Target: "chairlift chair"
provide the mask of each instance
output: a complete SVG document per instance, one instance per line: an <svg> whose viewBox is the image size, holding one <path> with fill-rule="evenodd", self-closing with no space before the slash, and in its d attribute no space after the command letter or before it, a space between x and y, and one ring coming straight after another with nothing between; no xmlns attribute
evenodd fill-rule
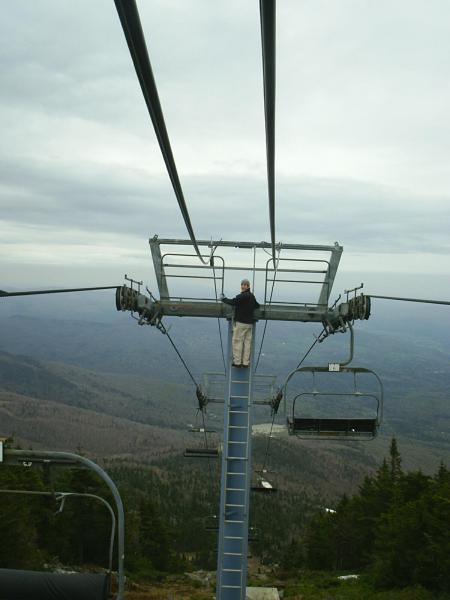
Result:
<svg viewBox="0 0 450 600"><path fill-rule="evenodd" d="M288 433L304 439L369 440L376 437L382 419L383 401L383 386L381 380L375 372L369 369L358 367L349 367L333 364L326 367L304 367L299 369L298 373L311 373L313 377L313 390L302 392L295 396L292 407L292 416L287 419ZM339 417L317 416L308 416L306 410L303 405L310 397L315 401L322 399L351 400L357 401L357 405L350 410L356 414L345 414ZM319 391L316 386L316 376L320 372L334 378L340 374L353 374L353 390L346 392ZM377 391L369 392L359 389L358 374L367 374L373 376L377 384ZM359 417L357 409L363 408L370 411L370 416Z"/></svg>
<svg viewBox="0 0 450 600"><path fill-rule="evenodd" d="M271 494L277 492L277 488L272 485L265 477L258 476L256 485L251 486L251 491L264 494Z"/></svg>
<svg viewBox="0 0 450 600"><path fill-rule="evenodd" d="M203 443L195 447L187 447L182 455L186 458L211 458L216 459L219 457L220 449L218 445L210 446L209 441L211 435L217 435L218 431L214 429L208 429L205 423L205 419L203 417L203 424L198 422L199 409L197 412L194 424L190 424L187 431L194 434L201 434Z"/></svg>
<svg viewBox="0 0 450 600"><path fill-rule="evenodd" d="M219 458L220 452L220 448L218 445L214 446L209 446L208 444L199 446L186 448L183 454L184 458L211 458L215 459ZM218 434L217 430L211 429L206 428L206 426L199 426L198 427L196 423L190 427L189 432L197 434L202 434L202 436L208 436L208 434Z"/></svg>
<svg viewBox="0 0 450 600"><path fill-rule="evenodd" d="M7 449L3 453L1 463L29 468L53 465L90 468L98 474L109 487L115 500L117 515L109 502L100 496L89 493L2 489L0 492L4 494L53 496L60 505L58 512L62 512L67 498L73 497L94 499L104 504L111 514L111 532L110 536L108 568L106 572L94 574L78 573L53 573L49 572L9 569L0 569L0 600L58 600L62 597L66 600L122 600L124 591L123 552L124 529L123 524L123 506L116 487L103 470L90 460L72 453L29 451ZM119 559L117 594L111 594L111 580L114 543L117 530L118 536ZM119 526L116 531L116 519Z"/></svg>
<svg viewBox="0 0 450 600"><path fill-rule="evenodd" d="M7 569L0 569L0 598L7 600L58 600L62 598L69 600L107 600L111 598L109 584L109 576L105 574L89 574L71 573L67 574Z"/></svg>

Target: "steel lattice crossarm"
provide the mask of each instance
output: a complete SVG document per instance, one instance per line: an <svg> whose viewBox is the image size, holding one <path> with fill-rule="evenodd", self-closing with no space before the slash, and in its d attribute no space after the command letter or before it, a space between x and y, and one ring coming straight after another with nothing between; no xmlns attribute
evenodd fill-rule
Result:
<svg viewBox="0 0 450 600"><path fill-rule="evenodd" d="M343 249L338 243L330 245L277 244L278 258L276 262L270 256L258 267L254 256L258 250L266 252L272 247L269 242L225 241L198 241L198 246L205 249L203 256L209 261L206 265L196 263L190 240L160 239L156 236L150 239L150 246L160 299L141 293L141 283L131 281L131 286L125 285L116 290L116 310L138 313L141 324L157 325L163 316L180 316L223 318L232 318L232 308L218 300L218 289L223 293L226 277L240 271L264 278L264 299L259 309L255 311L255 319L312 322L324 323L331 332L351 320L368 318L370 311L369 298L361 295L330 309L329 299ZM214 282L216 296L211 298L173 295L169 292L169 283L173 277L178 282L188 279L191 283L196 280L206 283ZM225 248L228 254L235 248L241 253L247 251L253 258L252 264L234 266L226 263L224 257L215 251ZM296 297L291 303L272 300L273 286L287 285ZM305 290L316 299L303 302L297 301L298 295ZM162 246L169 246L167 251L162 251Z"/></svg>

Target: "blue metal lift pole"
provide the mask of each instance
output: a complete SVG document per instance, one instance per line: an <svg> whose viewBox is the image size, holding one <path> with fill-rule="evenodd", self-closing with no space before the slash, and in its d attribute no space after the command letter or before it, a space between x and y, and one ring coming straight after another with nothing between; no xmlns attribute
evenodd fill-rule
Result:
<svg viewBox="0 0 450 600"><path fill-rule="evenodd" d="M250 367L246 369L232 367L231 343L232 339L232 326L230 321L228 338L227 381L224 406L224 428L222 462L220 511L216 600L245 600L246 594L248 541L251 473L252 396L253 368L255 329L253 326L252 347Z"/></svg>

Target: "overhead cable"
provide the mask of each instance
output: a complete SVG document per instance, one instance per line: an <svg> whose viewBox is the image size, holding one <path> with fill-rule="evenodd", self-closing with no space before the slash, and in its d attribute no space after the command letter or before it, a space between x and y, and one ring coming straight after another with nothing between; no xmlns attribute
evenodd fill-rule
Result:
<svg viewBox="0 0 450 600"><path fill-rule="evenodd" d="M0 289L0 297L28 296L35 295L65 293L79 292L100 290L111 289L116 289L121 286L114 286L87 287L83 288L62 289L48 290L37 290L33 291L11 292L7 292Z"/></svg>
<svg viewBox="0 0 450 600"><path fill-rule="evenodd" d="M201 393L201 389L195 378L190 370L181 354L176 345L165 326L160 322L157 328L165 335L166 335L179 358L193 383L196 386L197 394ZM200 408L202 416L203 427L204 433L204 446L207 450L208 446L208 442L204 408ZM208 468L210 476L212 476L212 472L211 467L210 460L208 457Z"/></svg>
<svg viewBox="0 0 450 600"><path fill-rule="evenodd" d="M176 345L165 326L160 322L158 328L164 335L166 335L179 358L193 383L196 386L197 394L201 393L201 389L195 378L190 370L181 354ZM204 446L207 450L208 446L207 430L205 418L205 412L204 408L198 408L201 412L202 416L203 427L204 433ZM212 472L211 467L210 460L208 457L208 466L209 474L212 478Z"/></svg>
<svg viewBox="0 0 450 600"><path fill-rule="evenodd" d="M169 333L162 323L160 323L158 328L169 340L176 353L180 359L190 378L196 387L197 391L200 391L200 387L186 363L176 345ZM203 425L204 432L204 436L205 448L208 448L208 442L206 430L206 425L205 420L204 411L205 410L201 409ZM211 466L208 457L208 465L210 476L212 475L211 470Z"/></svg>
<svg viewBox="0 0 450 600"><path fill-rule="evenodd" d="M166 335L175 351L192 381L198 390L200 387L186 363L176 345L165 326L160 322L157 328L165 335Z"/></svg>
<svg viewBox="0 0 450 600"><path fill-rule="evenodd" d="M296 368L297 369L301 366L307 357L314 347L321 339L322 332L323 334L325 330L325 327L320 334L315 339L315 340L297 365Z"/></svg>
<svg viewBox="0 0 450 600"><path fill-rule="evenodd" d="M261 30L263 73L264 98L265 116L267 172L269 207L270 233L273 259L275 262L275 100L276 78L276 0L260 0L260 12Z"/></svg>
<svg viewBox="0 0 450 600"><path fill-rule="evenodd" d="M270 450L272 435L276 413L274 412L272 416L272 420L267 442L264 456L262 470L263 474L266 471L269 457L270 457Z"/></svg>
<svg viewBox="0 0 450 600"><path fill-rule="evenodd" d="M290 380L293 376L298 370L306 359L317 343L321 341L321 335L326 331L325 327L320 334L315 339L315 340L311 345L297 365L295 369L289 373L281 387L282 390L286 391L286 387Z"/></svg>
<svg viewBox="0 0 450 600"><path fill-rule="evenodd" d="M279 265L281 249L281 245L279 245L278 253L278 257L275 263L274 260L274 273L269 301L267 306L270 307L272 299L277 272ZM268 319L266 318L264 327L260 346L257 359L256 364L254 371L256 374L259 365L260 359L265 338L268 321Z"/></svg>
<svg viewBox="0 0 450 600"><path fill-rule="evenodd" d="M203 426L204 434L204 448L207 449L209 448L208 442L207 429L205 417L205 410L203 409L201 410ZM209 456L208 456L207 461L209 475L211 479L213 475L212 471L211 460Z"/></svg>
<svg viewBox="0 0 450 600"><path fill-rule="evenodd" d="M222 358L224 369L224 373L226 373L226 365L224 349L223 342L221 325L219 316L217 319L219 335L221 350ZM212 254L210 261L213 271L214 288L215 292L215 298L217 304L219 300L217 291L216 272L215 274L214 258Z"/></svg>
<svg viewBox="0 0 450 600"><path fill-rule="evenodd" d="M450 305L450 301L431 300L427 299L410 298L398 297L382 296L378 295L366 294L371 298L384 299L391 300L404 301L422 303L436 304L445 305Z"/></svg>
<svg viewBox="0 0 450 600"><path fill-rule="evenodd" d="M136 0L114 0L116 7L144 97L167 169L185 224L196 253L203 264L208 264L203 258L198 247L176 167L158 93L138 12Z"/></svg>
<svg viewBox="0 0 450 600"><path fill-rule="evenodd" d="M295 370L290 373L281 387L279 393L286 394L286 387L288 383L291 378L297 371L306 359L315 346L320 340L322 333L326 330L324 329L311 345L299 362L296 367ZM277 409L273 411L272 418L271 426L265 452L263 464L263 471L267 468L267 464L270 454L270 448L275 418L277 413ZM282 397L281 395L280 401Z"/></svg>

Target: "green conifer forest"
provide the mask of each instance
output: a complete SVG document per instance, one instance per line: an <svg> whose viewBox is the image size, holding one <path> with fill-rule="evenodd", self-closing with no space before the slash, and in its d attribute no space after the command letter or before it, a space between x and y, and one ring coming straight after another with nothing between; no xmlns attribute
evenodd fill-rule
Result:
<svg viewBox="0 0 450 600"><path fill-rule="evenodd" d="M345 573L357 574L362 578L352 587L364 585L375 594L390 591L392 599L402 590L421 589L427 598L445 598L450 591L450 470L442 463L434 475L426 475L419 471L406 472L402 468L402 460L395 438L391 442L389 454L372 475L366 476L357 493L351 497L343 495L332 508L326 508L319 498L286 488L266 497L255 494L252 507L251 554L280 587L286 586L286 597L295 597L296 585L305 585L310 578L332 577ZM199 569L215 571L215 561L218 490L207 468L188 465L176 456L147 466L114 461L107 465L108 471L118 483L126 508L126 569L130 581L162 584L168 577ZM110 524L110 517L105 507L88 498L68 498L63 511L53 496L27 496L0 492L1 513L0 530L0 566L8 568L35 569L52 569L56 566L85 570L94 570L107 567ZM4 490L64 491L87 492L108 498L108 492L94 476L81 469L47 471L4 466L0 467L0 488ZM336 595L329 598L359 597Z"/></svg>

